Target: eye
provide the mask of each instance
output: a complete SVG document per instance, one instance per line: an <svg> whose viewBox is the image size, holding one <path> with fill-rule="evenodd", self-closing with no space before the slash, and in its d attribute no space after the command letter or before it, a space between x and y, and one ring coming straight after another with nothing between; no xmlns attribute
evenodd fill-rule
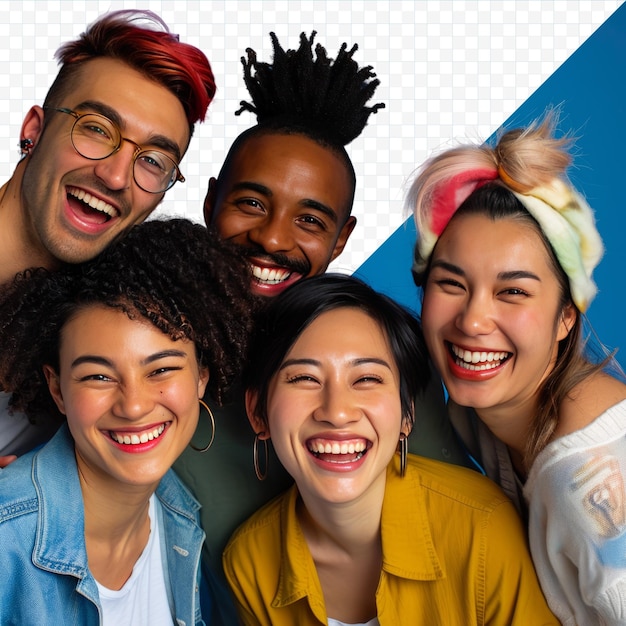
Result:
<svg viewBox="0 0 626 626"><path fill-rule="evenodd" d="M516 303L520 303L530 297L530 293L527 291L519 287L507 287L509 288L501 289L498 293L498 297L505 302Z"/></svg>
<svg viewBox="0 0 626 626"><path fill-rule="evenodd" d="M241 210L248 213L258 213L264 211L264 206L259 200L254 198L247 197L245 198L236 199L233 203Z"/></svg>
<svg viewBox="0 0 626 626"><path fill-rule="evenodd" d="M163 366L156 369L150 373L149 377L156 377L163 376L168 373L182 370L184 368L180 366Z"/></svg>
<svg viewBox="0 0 626 626"><path fill-rule="evenodd" d="M433 279L432 282L433 284L440 288L443 292L452 294L466 291L465 290L465 287L462 283L455 279L451 277L443 277L445 278Z"/></svg>
<svg viewBox="0 0 626 626"><path fill-rule="evenodd" d="M313 229L327 231L327 226L325 222L315 215L308 214L298 217L298 222L308 229L313 230Z"/></svg>
<svg viewBox="0 0 626 626"><path fill-rule="evenodd" d="M111 377L104 374L87 374L76 378L80 382L96 381L97 382L109 382L113 380Z"/></svg>
<svg viewBox="0 0 626 626"><path fill-rule="evenodd" d="M372 374L362 375L356 380L354 384L363 386L368 385L376 385L380 384L384 382L382 377Z"/></svg>
<svg viewBox="0 0 626 626"><path fill-rule="evenodd" d="M290 384L307 383L318 383L317 379L313 376L306 374L297 374L299 375L288 376L286 381Z"/></svg>
<svg viewBox="0 0 626 626"><path fill-rule="evenodd" d="M172 167L172 162L164 155L158 152L151 151L149 152L144 152L140 153L136 161L147 170L160 175L169 171Z"/></svg>
<svg viewBox="0 0 626 626"><path fill-rule="evenodd" d="M109 126L96 118L87 116L77 123L74 130L82 135L87 139L112 143L114 143L114 134Z"/></svg>

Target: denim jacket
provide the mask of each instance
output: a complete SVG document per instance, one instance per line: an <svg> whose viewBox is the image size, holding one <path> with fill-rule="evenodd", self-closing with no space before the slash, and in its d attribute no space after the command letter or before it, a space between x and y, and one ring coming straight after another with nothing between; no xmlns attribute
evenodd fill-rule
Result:
<svg viewBox="0 0 626 626"><path fill-rule="evenodd" d="M102 624L101 610L96 583L88 568L84 534L84 508L75 459L73 439L64 425L50 442L39 450L28 453L0 472L0 624L22 626L53 623L91 625ZM161 504L161 548L166 564L165 579L169 594L168 598L176 624L188 626L202 624L199 593L200 577L200 557L204 534L199 525L199 505L171 470L162 479L155 493Z"/></svg>

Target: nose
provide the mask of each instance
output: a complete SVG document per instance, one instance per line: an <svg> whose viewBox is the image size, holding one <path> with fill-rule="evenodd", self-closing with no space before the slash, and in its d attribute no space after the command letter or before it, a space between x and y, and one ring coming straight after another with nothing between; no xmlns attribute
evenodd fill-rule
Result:
<svg viewBox="0 0 626 626"><path fill-rule="evenodd" d="M351 423L359 421L362 416L362 410L358 405L352 391L348 388L337 385L326 385L322 392L320 404L313 414L314 419L328 423L338 428Z"/></svg>
<svg viewBox="0 0 626 626"><path fill-rule="evenodd" d="M491 299L485 294L471 294L467 299L456 317L456 327L467 336L472 336L488 334L494 329L495 325L493 314L493 305Z"/></svg>
<svg viewBox="0 0 626 626"><path fill-rule="evenodd" d="M155 403L149 390L138 381L134 381L125 385L119 389L118 396L113 407L113 412L116 416L132 421L141 419L152 412L155 406Z"/></svg>
<svg viewBox="0 0 626 626"><path fill-rule="evenodd" d="M262 248L269 254L290 252L294 246L294 241L291 221L289 217L272 212L261 218L248 232L248 237L251 242Z"/></svg>
<svg viewBox="0 0 626 626"><path fill-rule="evenodd" d="M137 151L137 147L131 142L123 141L119 149L111 155L101 160L95 162L94 170L96 175L108 189L115 190L123 190L130 187L133 177L134 156Z"/></svg>

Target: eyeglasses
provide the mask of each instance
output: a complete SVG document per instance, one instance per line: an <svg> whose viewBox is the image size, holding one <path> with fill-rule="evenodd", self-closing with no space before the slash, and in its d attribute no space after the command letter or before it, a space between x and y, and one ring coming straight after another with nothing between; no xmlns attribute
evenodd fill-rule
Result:
<svg viewBox="0 0 626 626"><path fill-rule="evenodd" d="M114 122L105 116L95 113L81 113L65 108L45 107L70 115L75 118L70 135L72 144L77 153L90 160L102 160L112 155L120 149L123 141L127 141L136 147L133 157L133 177L137 185L146 192L155 194L164 192L171 188L177 181L184 182L185 180L176 162L170 157L161 151L149 149L145 149L130 139L123 137L119 128Z"/></svg>

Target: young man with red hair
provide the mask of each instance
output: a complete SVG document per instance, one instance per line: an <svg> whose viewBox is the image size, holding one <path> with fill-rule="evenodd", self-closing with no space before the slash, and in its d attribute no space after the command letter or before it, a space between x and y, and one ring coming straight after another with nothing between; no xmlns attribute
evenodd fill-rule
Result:
<svg viewBox="0 0 626 626"><path fill-rule="evenodd" d="M42 105L34 105L25 115L20 134L21 157L10 180L0 189L0 284L10 281L15 274L34 265L54 269L65 263L78 263L92 258L152 212L175 182L185 180L178 166L187 148L196 122L203 120L216 88L210 64L202 51L181 41L156 14L148 11L125 10L107 13L88 27L77 39L61 46L55 55L62 66ZM0 454L21 454L43 436L24 420L6 415L0 398Z"/></svg>

